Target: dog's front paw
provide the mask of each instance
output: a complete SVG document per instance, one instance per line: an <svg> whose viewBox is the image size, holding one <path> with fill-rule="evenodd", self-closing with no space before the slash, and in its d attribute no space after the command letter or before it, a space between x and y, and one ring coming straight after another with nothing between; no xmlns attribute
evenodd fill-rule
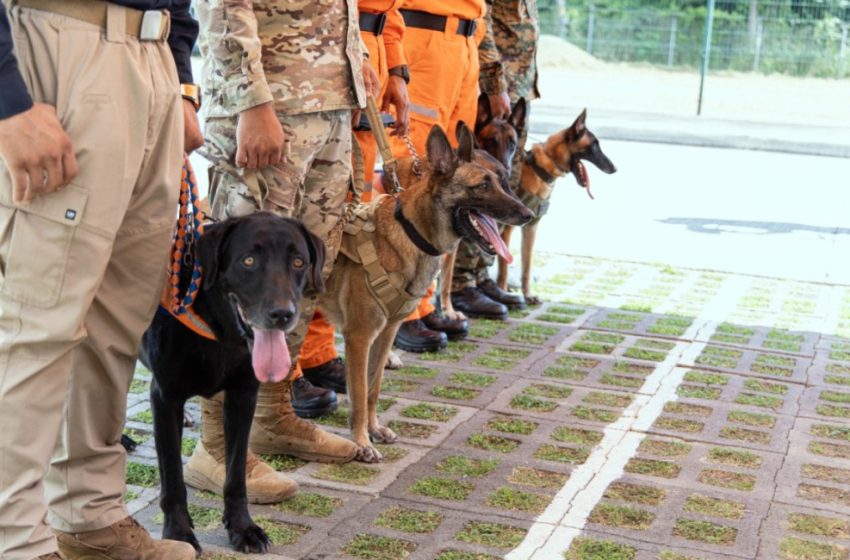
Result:
<svg viewBox="0 0 850 560"><path fill-rule="evenodd" d="M540 305L543 302L540 298L529 293L527 293L523 295L527 304L527 305L534 306Z"/></svg>
<svg viewBox="0 0 850 560"><path fill-rule="evenodd" d="M359 446L355 460L367 463L377 463L383 461L383 456L372 444L368 445Z"/></svg>
<svg viewBox="0 0 850 560"><path fill-rule="evenodd" d="M457 321L468 320L467 316L463 312L452 309L450 310L444 310L443 314L448 320Z"/></svg>
<svg viewBox="0 0 850 560"><path fill-rule="evenodd" d="M163 529L162 535L163 539L185 542L192 545L196 551L196 555L200 556L203 552L200 544L190 527L183 527L180 528L166 524Z"/></svg>
<svg viewBox="0 0 850 560"><path fill-rule="evenodd" d="M242 530L228 530L230 542L237 551L245 553L264 553L269 550L271 543L269 538L262 528L252 523L246 528Z"/></svg>
<svg viewBox="0 0 850 560"><path fill-rule="evenodd" d="M395 352L391 350L388 354L386 364L386 369L398 369L402 368L404 364L400 358Z"/></svg>
<svg viewBox="0 0 850 560"><path fill-rule="evenodd" d="M396 433L390 429L384 426L379 425L369 430L372 441L379 443L393 443L397 441L398 437Z"/></svg>

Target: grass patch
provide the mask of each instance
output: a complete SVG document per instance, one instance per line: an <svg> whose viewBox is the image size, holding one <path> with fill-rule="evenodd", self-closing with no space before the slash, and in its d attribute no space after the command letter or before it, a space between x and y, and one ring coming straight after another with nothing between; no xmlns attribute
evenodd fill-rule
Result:
<svg viewBox="0 0 850 560"><path fill-rule="evenodd" d="M284 455L259 455L258 457L265 462L275 470L279 472L291 472L296 470L309 463L310 462L295 457Z"/></svg>
<svg viewBox="0 0 850 560"><path fill-rule="evenodd" d="M611 354L619 343L624 341L625 337L615 334L590 331L585 333L582 337L571 346L570 350L580 352L595 354Z"/></svg>
<svg viewBox="0 0 850 560"><path fill-rule="evenodd" d="M440 524L443 518L441 514L433 511L425 511L408 509L397 506L393 506L383 512L375 521L375 525L409 533L427 534L433 532Z"/></svg>
<svg viewBox="0 0 850 560"><path fill-rule="evenodd" d="M391 378L387 379L384 379L381 386L381 391L392 392L397 392L404 393L413 391L419 388L422 384L421 382L402 379Z"/></svg>
<svg viewBox="0 0 850 560"><path fill-rule="evenodd" d="M551 438L557 441L576 444L584 446L593 446L599 443L602 439L604 434L598 431L581 429L564 426L559 426L552 431Z"/></svg>
<svg viewBox="0 0 850 560"><path fill-rule="evenodd" d="M693 494L686 499L683 509L688 512L714 517L719 517L729 519L742 519L746 511L746 504L740 502L711 497L698 494Z"/></svg>
<svg viewBox="0 0 850 560"><path fill-rule="evenodd" d="M463 551L448 549L440 552L435 558L435 560L499 560L498 558L488 554Z"/></svg>
<svg viewBox="0 0 850 560"><path fill-rule="evenodd" d="M664 411L668 413L676 414L695 417L707 417L711 415L713 409L710 407L679 402L667 402L664 407Z"/></svg>
<svg viewBox="0 0 850 560"><path fill-rule="evenodd" d="M466 387L435 385L431 391L431 395L436 397L457 400L471 400L478 396L480 391Z"/></svg>
<svg viewBox="0 0 850 560"><path fill-rule="evenodd" d="M522 394L518 394L511 399L509 406L514 409L526 410L531 411L547 413L552 411L559 407L557 403L536 398Z"/></svg>
<svg viewBox="0 0 850 560"><path fill-rule="evenodd" d="M778 397L763 395L752 393L740 393L736 398L734 402L738 404L766 408L773 410L781 409L784 404L784 399Z"/></svg>
<svg viewBox="0 0 850 560"><path fill-rule="evenodd" d="M380 469L356 463L347 463L345 464L329 464L324 466L311 475L314 478L356 485L366 485L370 482L380 473Z"/></svg>
<svg viewBox="0 0 850 560"><path fill-rule="evenodd" d="M709 400L716 400L720 398L722 391L720 388L688 384L682 384L676 388L676 394L684 398L691 398Z"/></svg>
<svg viewBox="0 0 850 560"><path fill-rule="evenodd" d="M641 531L649 528L655 518L654 514L647 511L629 507L606 503L599 503L592 511L588 519L592 523L624 528Z"/></svg>
<svg viewBox="0 0 850 560"><path fill-rule="evenodd" d="M845 506L850 507L850 494L841 489L808 484L799 484L797 495L802 498L825 503L836 503Z"/></svg>
<svg viewBox="0 0 850 560"><path fill-rule="evenodd" d="M148 391L150 387L150 381L146 379L133 379L133 380L129 389L129 393L138 394L144 393Z"/></svg>
<svg viewBox="0 0 850 560"><path fill-rule="evenodd" d="M796 365L796 359L789 357L785 357L772 354L758 354L754 362L751 367L752 371L769 375L778 376L789 377L793 374L793 370Z"/></svg>
<svg viewBox="0 0 850 560"><path fill-rule="evenodd" d="M637 552L636 549L630 546L612 541L600 540L584 537L580 537L573 540L570 549L564 553L565 560L635 560Z"/></svg>
<svg viewBox="0 0 850 560"><path fill-rule="evenodd" d="M751 475L715 469L704 469L698 476L698 481L704 484L720 487L744 491L748 491L752 490L756 482L756 478Z"/></svg>
<svg viewBox="0 0 850 560"><path fill-rule="evenodd" d="M477 338L490 339L496 335L505 327L505 323L502 321L483 319L478 319L472 321L469 330L469 336Z"/></svg>
<svg viewBox="0 0 850 560"><path fill-rule="evenodd" d="M734 544L737 536L737 529L730 527L710 522L683 518L677 520L673 530L673 535L681 537L690 540L704 542L709 544L728 545Z"/></svg>
<svg viewBox="0 0 850 560"><path fill-rule="evenodd" d="M153 437L151 433L144 431L137 430L132 428L125 428L123 434L126 435L135 441L139 445L141 445L148 441Z"/></svg>
<svg viewBox="0 0 850 560"><path fill-rule="evenodd" d="M638 375L644 377L649 375L656 369L652 366L645 365L624 361L616 361L612 368L616 372Z"/></svg>
<svg viewBox="0 0 850 560"><path fill-rule="evenodd" d="M583 403L619 408L626 408L633 400L632 396L595 391L594 391L587 394L582 400Z"/></svg>
<svg viewBox="0 0 850 560"><path fill-rule="evenodd" d="M484 425L485 429L514 434L529 435L538 427L538 423L531 421L507 417L493 417Z"/></svg>
<svg viewBox="0 0 850 560"><path fill-rule="evenodd" d="M844 407L838 406L821 404L823 405L817 405L816 412L821 415L831 417L850 418L850 407Z"/></svg>
<svg viewBox="0 0 850 560"><path fill-rule="evenodd" d="M428 403L417 403L419 404L409 406L401 410L401 415L410 418L440 422L446 422L453 418L457 413L458 409L453 407L447 406L436 405Z"/></svg>
<svg viewBox="0 0 850 560"><path fill-rule="evenodd" d="M625 357L655 362L662 362L667 356L668 352L674 348L675 344L668 342L659 341L648 339L638 339L634 344L623 353Z"/></svg>
<svg viewBox="0 0 850 560"><path fill-rule="evenodd" d="M831 443L827 442L811 441L808 446L808 451L814 454L824 456L837 458L850 459L850 446Z"/></svg>
<svg viewBox="0 0 850 560"><path fill-rule="evenodd" d="M807 464L802 467L802 473L803 477L824 481L845 484L850 484L850 470L819 465Z"/></svg>
<svg viewBox="0 0 850 560"><path fill-rule="evenodd" d="M610 423L616 420L619 414L616 412L604 409L593 408L582 406L577 406L572 409L570 414L575 417L587 421L605 423Z"/></svg>
<svg viewBox="0 0 850 560"><path fill-rule="evenodd" d="M486 522L481 522L473 521L466 524L462 530L455 535L455 539L461 542L506 549L512 549L521 543L527 532L523 529L508 525Z"/></svg>
<svg viewBox="0 0 850 560"><path fill-rule="evenodd" d="M844 393L835 391L825 390L820 393L820 399L830 402L841 403L850 403L850 393Z"/></svg>
<svg viewBox="0 0 850 560"><path fill-rule="evenodd" d="M181 441L181 454L188 457L192 455L196 446L198 442L197 438L185 437Z"/></svg>
<svg viewBox="0 0 850 560"><path fill-rule="evenodd" d="M654 424L654 427L658 429L686 433L696 433L702 431L704 427L704 423L688 419L684 419L661 415Z"/></svg>
<svg viewBox="0 0 850 560"><path fill-rule="evenodd" d="M696 360L696 363L706 366L733 369L735 368L738 362L743 355L742 351L732 349L713 346L707 346Z"/></svg>
<svg viewBox="0 0 850 560"><path fill-rule="evenodd" d="M468 438L466 444L472 447L488 451L497 451L503 453L509 453L513 451L519 446L520 442L516 440L497 436L479 433L475 433Z"/></svg>
<svg viewBox="0 0 850 560"><path fill-rule="evenodd" d="M688 382L697 383L708 385L719 385L724 386L728 384L729 380L728 375L693 371L688 371L684 377L684 381Z"/></svg>
<svg viewBox="0 0 850 560"><path fill-rule="evenodd" d="M443 477L429 476L417 480L409 489L410 492L424 496L445 500L460 501L464 501L475 488L471 483Z"/></svg>
<svg viewBox="0 0 850 560"><path fill-rule="evenodd" d="M673 336L680 336L685 333L687 329L692 323L692 319L687 317L679 316L670 316L660 318L651 326L646 331L653 334Z"/></svg>
<svg viewBox="0 0 850 560"><path fill-rule="evenodd" d="M573 392L572 388L556 385L535 383L526 387L523 391L524 394L534 396L540 396L555 399L567 399Z"/></svg>
<svg viewBox="0 0 850 560"><path fill-rule="evenodd" d="M850 377L844 376L829 375L824 377L826 383L846 386L850 385Z"/></svg>
<svg viewBox="0 0 850 560"><path fill-rule="evenodd" d="M587 448L575 448L563 447L549 444L545 444L540 446L534 454L534 458L549 461L572 464L580 464L587 460L590 452Z"/></svg>
<svg viewBox="0 0 850 560"><path fill-rule="evenodd" d="M640 388L643 384L643 380L639 378L615 375L606 373L600 377L600 383L611 386L630 388L635 389Z"/></svg>
<svg viewBox="0 0 850 560"><path fill-rule="evenodd" d="M558 328L539 325L531 323L525 323L513 330L508 336L509 340L518 343L524 343L534 345L540 345L546 342L552 336L559 332Z"/></svg>
<svg viewBox="0 0 850 560"><path fill-rule="evenodd" d="M588 375L587 371L568 366L556 366L548 366L543 372L543 376L546 377L565 380L580 381L584 379Z"/></svg>
<svg viewBox="0 0 850 560"><path fill-rule="evenodd" d="M709 450L708 458L712 463L729 465L753 469L761 467L762 462L762 457L752 452L720 447L715 447Z"/></svg>
<svg viewBox="0 0 850 560"><path fill-rule="evenodd" d="M494 458L484 459L474 459L464 456L454 455L445 458L436 465L436 469L441 472L445 473L477 478L485 476L497 468L500 462L499 459Z"/></svg>
<svg viewBox="0 0 850 560"><path fill-rule="evenodd" d="M742 441L755 444L766 445L770 443L771 437L770 433L762 431L735 427L729 427L727 426L720 430L719 436L724 439L728 439Z"/></svg>
<svg viewBox="0 0 850 560"><path fill-rule="evenodd" d="M358 533L342 550L347 554L369 560L400 560L408 557L416 548L416 544L404 540L362 533Z"/></svg>
<svg viewBox="0 0 850 560"><path fill-rule="evenodd" d="M426 439L432 435L437 430L436 426L396 420L390 420L387 425L388 427L402 437L413 439Z"/></svg>
<svg viewBox="0 0 850 560"><path fill-rule="evenodd" d="M275 506L279 510L300 515L305 515L311 517L324 518L329 516L343 505L343 500L337 498L316 493L306 492L302 491Z"/></svg>
<svg viewBox="0 0 850 560"><path fill-rule="evenodd" d="M503 485L488 496L486 501L489 506L501 509L513 511L521 511L531 513L539 514L545 509L551 500L549 496L521 491Z"/></svg>
<svg viewBox="0 0 850 560"><path fill-rule="evenodd" d="M560 490L569 477L564 474L536 469L528 467L515 467L508 477L508 481L514 484L525 486L554 490Z"/></svg>
<svg viewBox="0 0 850 560"><path fill-rule="evenodd" d="M680 442L657 440L659 439L644 439L639 446L639 451L647 454L666 457L679 457L687 455L693 447L689 444Z"/></svg>
<svg viewBox="0 0 850 560"><path fill-rule="evenodd" d="M831 560L846 559L848 556L848 551L846 547L837 545L806 540L793 537L784 537L780 543L779 550L781 560Z"/></svg>
<svg viewBox="0 0 850 560"><path fill-rule="evenodd" d="M754 413L738 410L733 410L728 414L727 419L732 422L751 426L772 428L776 422L776 417L766 414Z"/></svg>
<svg viewBox="0 0 850 560"><path fill-rule="evenodd" d="M842 519L799 513L792 513L788 518L787 528L795 531L812 535L844 539L850 539L850 523L846 519Z"/></svg>
<svg viewBox="0 0 850 560"><path fill-rule="evenodd" d="M431 368L415 365L408 365L393 371L393 375L402 375L426 379L433 379L439 374L438 370Z"/></svg>
<svg viewBox="0 0 850 560"><path fill-rule="evenodd" d="M463 385L469 385L484 388L488 387L496 381L497 377L489 374L479 374L464 372L453 373L450 379L451 382Z"/></svg>
<svg viewBox="0 0 850 560"><path fill-rule="evenodd" d="M131 490L127 490L124 495L123 499L125 503L127 503L131 502L137 498L140 494L141 493Z"/></svg>
<svg viewBox="0 0 850 560"><path fill-rule="evenodd" d="M461 360L467 355L479 347L471 342L460 341L462 342L450 343L446 349L438 352L425 352L418 355L419 359L427 361L444 362L457 362Z"/></svg>
<svg viewBox="0 0 850 560"><path fill-rule="evenodd" d="M256 524L264 530L269 538L273 546L287 546L295 543L304 535L310 531L310 527L302 525L282 522L264 517L254 518Z"/></svg>
<svg viewBox="0 0 850 560"><path fill-rule="evenodd" d="M622 482L614 482L608 486L603 496L608 499L640 504L657 506L662 502L666 495L665 489Z"/></svg>
<svg viewBox="0 0 850 560"><path fill-rule="evenodd" d="M747 379L744 383L745 388L754 391L783 395L787 394L789 389L788 385L780 383L773 383L766 381L754 379Z"/></svg>
<svg viewBox="0 0 850 560"><path fill-rule="evenodd" d="M675 463L659 460L639 458L631 458L624 469L626 472L669 479L673 479L677 477L681 470L681 466Z"/></svg>
<svg viewBox="0 0 850 560"><path fill-rule="evenodd" d="M316 423L334 427L343 428L349 427L349 408L346 406L341 406L329 414L324 415L318 418L314 419Z"/></svg>
<svg viewBox="0 0 850 560"><path fill-rule="evenodd" d="M837 440L841 440L850 442L850 427L839 426L826 424L814 424L811 429L811 433L816 436Z"/></svg>
<svg viewBox="0 0 850 560"><path fill-rule="evenodd" d="M154 487L159 484L159 475L157 467L131 461L126 463L125 476L126 484L148 488Z"/></svg>
<svg viewBox="0 0 850 560"><path fill-rule="evenodd" d="M132 416L129 420L133 421L148 424L153 424L153 415L151 409L146 409Z"/></svg>

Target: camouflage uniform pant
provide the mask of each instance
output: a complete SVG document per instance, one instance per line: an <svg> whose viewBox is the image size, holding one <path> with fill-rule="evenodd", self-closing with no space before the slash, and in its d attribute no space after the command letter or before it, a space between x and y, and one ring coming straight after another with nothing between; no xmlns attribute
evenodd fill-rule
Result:
<svg viewBox="0 0 850 560"><path fill-rule="evenodd" d="M475 243L463 238L459 245L452 277L452 293L467 287L473 287L489 278L488 268L494 264L496 257L483 252ZM527 111L521 134L518 140L518 146L513 158L509 183L511 188L515 193L519 192L522 159L527 138L528 116Z"/></svg>
<svg viewBox="0 0 850 560"><path fill-rule="evenodd" d="M296 115L280 115L287 143L287 159L277 165L257 170L237 169L235 165L237 119L211 119L206 123L204 155L213 163L210 173L210 194L213 218L218 219L247 215L260 209L302 220L308 229L324 240L327 248L323 277L327 278L332 269L340 244L344 206L351 176L351 113L348 109ZM286 337L294 365L298 355L316 306L316 294L306 294L302 299L298 326Z"/></svg>

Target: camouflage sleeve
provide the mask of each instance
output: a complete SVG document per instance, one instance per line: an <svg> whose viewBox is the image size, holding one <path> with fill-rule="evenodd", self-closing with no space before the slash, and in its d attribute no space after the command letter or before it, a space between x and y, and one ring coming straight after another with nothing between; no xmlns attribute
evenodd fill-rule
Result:
<svg viewBox="0 0 850 560"><path fill-rule="evenodd" d="M489 95L499 94L508 90L500 53L497 48L493 33L492 6L493 2L498 0L487 0L487 9L484 16L485 30L485 35L479 46L479 58L480 70L479 85L482 91Z"/></svg>
<svg viewBox="0 0 850 560"><path fill-rule="evenodd" d="M385 26L383 35L387 61L387 68L393 68L399 66L406 65L407 63L402 44L402 40L405 28L403 19L398 8L387 11L387 20Z"/></svg>
<svg viewBox="0 0 850 560"><path fill-rule="evenodd" d="M203 31L206 35L204 43L209 46L206 62L219 77L221 85L220 98L228 114L236 114L256 106L272 101L273 97L266 80L261 58L262 47L252 0L209 0L204 10L198 10L198 15Z"/></svg>

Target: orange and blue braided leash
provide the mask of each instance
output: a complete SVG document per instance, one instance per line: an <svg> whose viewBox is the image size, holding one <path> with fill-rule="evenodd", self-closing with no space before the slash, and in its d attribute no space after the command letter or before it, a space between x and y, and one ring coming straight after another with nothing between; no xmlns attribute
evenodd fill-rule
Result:
<svg viewBox="0 0 850 560"><path fill-rule="evenodd" d="M202 272L199 261L194 254L193 247L203 233L202 213L198 206L199 195L196 178L188 157L184 156L178 214L178 226L173 237L169 270L169 280L171 288L171 294L169 310L173 315L178 316L186 312L191 306L196 296L201 283ZM181 300L179 287L181 271L183 266L192 266L191 280L185 295Z"/></svg>

